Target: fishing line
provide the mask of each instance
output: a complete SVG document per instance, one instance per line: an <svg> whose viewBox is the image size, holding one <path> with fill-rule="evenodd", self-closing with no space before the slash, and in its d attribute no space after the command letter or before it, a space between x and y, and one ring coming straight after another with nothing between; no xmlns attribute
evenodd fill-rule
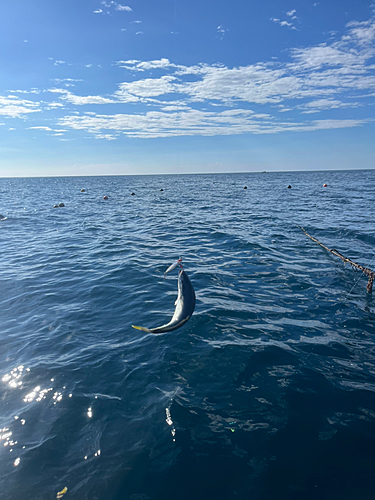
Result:
<svg viewBox="0 0 375 500"><path fill-rule="evenodd" d="M361 277L360 273L359 275L354 281L354 283L352 287L348 293L347 294L345 300L346 301L352 292L355 287L358 283ZM368 267L371 268L372 265L374 260L375 260L375 254L374 254L370 262ZM359 272L361 271L357 270L355 271L361 273Z"/></svg>
<svg viewBox="0 0 375 500"><path fill-rule="evenodd" d="M369 267L365 267L360 265L348 258L343 256L341 253L334 249L331 249L327 247L314 237L310 236L301 226L297 226L304 232L306 236L329 252L343 260L344 264L349 263L351 266L353 271L361 271L368 279L367 290L370 294L372 291L373 282L375 277L375 273ZM353 285L343 301L344 303L347 301L349 296L358 283L359 277L354 280ZM370 262L369 266L371 266L375 257L375 253Z"/></svg>
<svg viewBox="0 0 375 500"><path fill-rule="evenodd" d="M181 253L181 231L182 217L182 213L181 208L183 208L179 206L177 207L178 219L178 231L177 252L177 257L178 259L182 258ZM180 173L180 157L178 153L177 154L177 168L178 172L177 173L178 184L179 188L181 186ZM180 193L179 200L181 200L181 195Z"/></svg>

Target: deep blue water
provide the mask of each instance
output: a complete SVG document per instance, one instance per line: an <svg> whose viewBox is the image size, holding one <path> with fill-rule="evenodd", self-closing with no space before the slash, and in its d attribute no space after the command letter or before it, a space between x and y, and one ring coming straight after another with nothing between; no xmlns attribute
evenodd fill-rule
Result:
<svg viewBox="0 0 375 500"><path fill-rule="evenodd" d="M0 497L9 500L48 500L67 487L64 499L117 500L243 500L368 500L375 495L375 299L366 292L366 278L307 238L298 226L358 263L375 268L375 171L348 171L201 175L0 179L0 234ZM132 330L131 323L155 328L172 317L177 290L177 270L163 280L163 272L180 255L198 297L194 315L182 329L160 336ZM52 208L61 201L65 208Z"/></svg>

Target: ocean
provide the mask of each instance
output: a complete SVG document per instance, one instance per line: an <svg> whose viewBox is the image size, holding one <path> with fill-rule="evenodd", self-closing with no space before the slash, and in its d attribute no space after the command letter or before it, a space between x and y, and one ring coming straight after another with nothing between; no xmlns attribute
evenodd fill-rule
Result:
<svg viewBox="0 0 375 500"><path fill-rule="evenodd" d="M58 497L68 500L301 500L368 500L375 496L375 295L366 292L367 278L306 237L301 227L328 247L365 266L375 269L375 170L303 172L0 179L0 301L0 497L9 500L48 500ZM180 255L196 294L196 310L186 325L168 334L154 335L132 329L131 324L154 328L171 320L177 295L177 269L164 278L163 273Z"/></svg>

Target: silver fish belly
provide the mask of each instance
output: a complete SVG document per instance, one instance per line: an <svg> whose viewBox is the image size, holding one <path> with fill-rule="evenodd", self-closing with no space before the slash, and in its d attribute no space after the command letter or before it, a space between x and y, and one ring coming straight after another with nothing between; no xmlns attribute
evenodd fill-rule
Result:
<svg viewBox="0 0 375 500"><path fill-rule="evenodd" d="M181 269L178 276L178 296L175 305L175 310L172 318L169 323L155 328L148 328L132 325L133 328L150 333L156 334L169 332L177 329L184 325L190 318L193 313L195 306L195 293L192 285L185 271Z"/></svg>

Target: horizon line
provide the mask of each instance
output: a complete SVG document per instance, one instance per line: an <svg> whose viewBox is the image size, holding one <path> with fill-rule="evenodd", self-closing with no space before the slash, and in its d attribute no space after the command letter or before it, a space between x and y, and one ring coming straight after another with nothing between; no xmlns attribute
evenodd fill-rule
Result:
<svg viewBox="0 0 375 500"><path fill-rule="evenodd" d="M375 166L374 168L366 168L354 169L350 168L336 169L301 170L271 170L253 171L221 172L193 172L171 173L154 173L132 174L117 174L73 175L31 175L25 176L21 175L17 176L0 176L0 179L39 178L58 178L93 177L112 177L135 176L168 176L191 175L216 175L239 174L261 174L268 173L266 174L279 173L291 173L314 172L357 171L375 170Z"/></svg>

